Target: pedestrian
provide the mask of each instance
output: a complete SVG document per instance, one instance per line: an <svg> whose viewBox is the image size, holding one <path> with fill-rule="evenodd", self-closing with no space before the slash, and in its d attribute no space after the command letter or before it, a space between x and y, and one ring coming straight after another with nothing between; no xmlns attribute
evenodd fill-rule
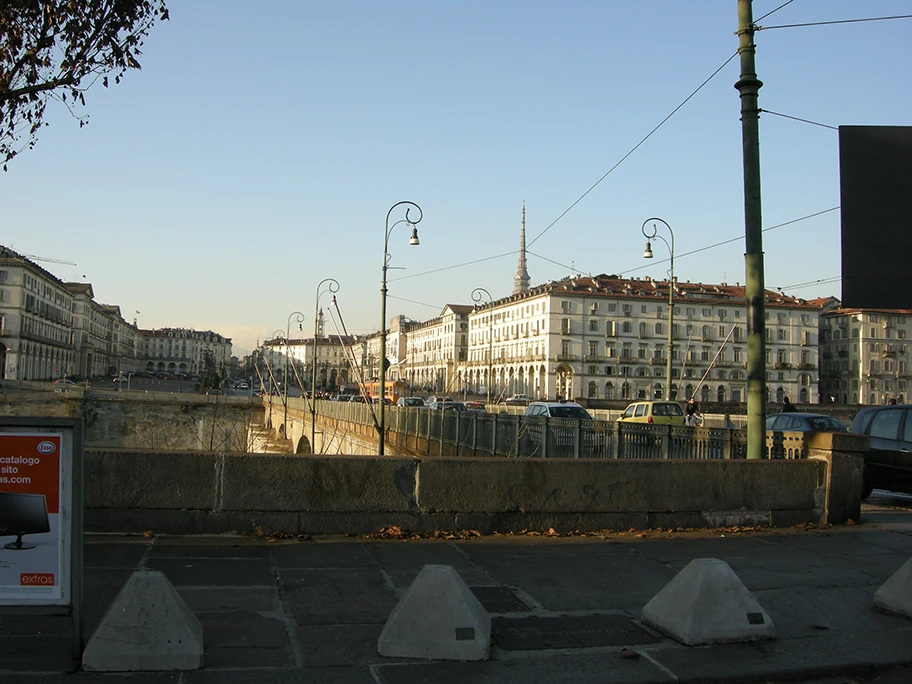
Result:
<svg viewBox="0 0 912 684"><path fill-rule="evenodd" d="M698 407L692 396L688 401L685 407L685 425L695 425L697 421L697 417L699 413Z"/></svg>
<svg viewBox="0 0 912 684"><path fill-rule="evenodd" d="M888 400L888 405L897 405L897 400L894 398L890 398L889 402Z"/></svg>
<svg viewBox="0 0 912 684"><path fill-rule="evenodd" d="M787 396L784 396L781 409L781 413L792 412L796 412L796 409Z"/></svg>

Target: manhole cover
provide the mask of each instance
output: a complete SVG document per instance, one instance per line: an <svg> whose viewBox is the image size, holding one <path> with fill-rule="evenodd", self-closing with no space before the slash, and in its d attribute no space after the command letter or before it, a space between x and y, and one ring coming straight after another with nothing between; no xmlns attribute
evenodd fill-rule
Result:
<svg viewBox="0 0 912 684"><path fill-rule="evenodd" d="M511 588L499 586L484 586L480 587L469 587L479 601L489 613L529 612L529 607L518 598Z"/></svg>
<svg viewBox="0 0 912 684"><path fill-rule="evenodd" d="M533 616L517 618L497 617L492 619L492 636L498 645L505 650L534 650L564 648L583 648L605 646L622 646L660 642L661 638L653 635L635 624L631 619L621 615L609 614L595 614L597 615L543 617Z"/></svg>

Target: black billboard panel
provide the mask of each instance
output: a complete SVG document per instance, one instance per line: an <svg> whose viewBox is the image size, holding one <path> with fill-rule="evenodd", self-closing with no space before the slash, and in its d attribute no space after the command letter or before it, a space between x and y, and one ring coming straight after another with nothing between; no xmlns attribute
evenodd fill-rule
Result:
<svg viewBox="0 0 912 684"><path fill-rule="evenodd" d="M842 305L846 307L871 308L912 308L912 172L912 127L870 126L839 126L840 192L841 196Z"/></svg>

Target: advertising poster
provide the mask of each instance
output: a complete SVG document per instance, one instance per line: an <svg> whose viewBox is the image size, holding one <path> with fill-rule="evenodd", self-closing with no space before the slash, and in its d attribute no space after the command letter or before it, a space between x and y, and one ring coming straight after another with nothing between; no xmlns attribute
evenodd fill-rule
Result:
<svg viewBox="0 0 912 684"><path fill-rule="evenodd" d="M27 603L33 600L51 602L62 599L65 575L61 507L66 492L62 486L62 436L58 433L32 433L0 432L0 600Z"/></svg>

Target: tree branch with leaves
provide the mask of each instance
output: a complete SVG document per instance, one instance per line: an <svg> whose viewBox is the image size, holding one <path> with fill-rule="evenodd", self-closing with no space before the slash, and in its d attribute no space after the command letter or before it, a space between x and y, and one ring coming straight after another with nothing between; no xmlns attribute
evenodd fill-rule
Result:
<svg viewBox="0 0 912 684"><path fill-rule="evenodd" d="M60 100L84 127L88 120L86 115L76 115L74 105L85 106L84 92L100 78L107 88L110 75L117 84L130 69L142 69L138 60L144 40L156 21L169 19L164 0L1 0L0 5L0 159L4 166L20 152L34 147L40 129L43 125L47 101L52 98Z"/></svg>

